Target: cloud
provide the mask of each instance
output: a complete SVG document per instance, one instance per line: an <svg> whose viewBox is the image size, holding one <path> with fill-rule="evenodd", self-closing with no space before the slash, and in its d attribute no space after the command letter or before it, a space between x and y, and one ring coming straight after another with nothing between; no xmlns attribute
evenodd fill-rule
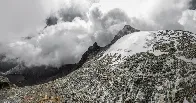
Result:
<svg viewBox="0 0 196 103"><path fill-rule="evenodd" d="M184 26L185 30L194 32L195 34L196 32L196 10L185 10L187 11L183 11L182 17L180 18L179 23Z"/></svg>
<svg viewBox="0 0 196 103"><path fill-rule="evenodd" d="M101 0L100 3L104 6L104 10L109 11L117 7L126 12L130 18L132 22L131 25L133 25L141 30L150 30L169 29L184 29L184 28L180 23L179 25L178 21L182 15L183 11L187 10L189 8L189 4L190 0L106 0ZM113 1L116 3L114 4L113 5ZM113 6L108 6L108 5L112 5Z"/></svg>
<svg viewBox="0 0 196 103"><path fill-rule="evenodd" d="M8 44L6 48L7 48L5 52L8 59L13 59L18 58L16 62L25 62L26 66L50 65L53 66L58 67L62 65L63 64L71 64L79 62L82 56L88 48L90 46L95 42L97 42L100 46L104 46L111 42L113 38L118 31L123 28L123 26L129 22L130 22L129 19L124 12L119 9L115 9L105 14L103 14L98 5L95 4L95 5L90 8L89 7L89 12L88 12L83 16L86 16L86 19L83 18L79 16L75 16L71 21L69 20L65 21L64 19L60 19L59 23L55 25L49 26L42 31L42 33L35 37L29 40L23 40ZM64 14L66 14L70 12L70 11L65 12L64 10ZM76 13L78 9L79 8L76 8Z"/></svg>
<svg viewBox="0 0 196 103"><path fill-rule="evenodd" d="M4 41L17 39L22 36L26 35L26 33L30 32L30 31L34 33L37 31L37 27L41 27L41 25L43 25L45 17L45 11L42 9L43 7L40 1L42 0L35 0L31 1L23 0L1 0L0 3L0 10L1 16L0 23L1 21L0 28L1 28L0 35L1 36L0 40L1 42Z"/></svg>
<svg viewBox="0 0 196 103"><path fill-rule="evenodd" d="M82 55L88 48L92 42L88 35L87 25L85 21L81 20L79 19L81 18L77 18L72 21L74 22L66 22L60 23L57 25L51 26L45 29L42 34L30 40L26 41L20 41L13 43L9 44L7 47L6 56L11 59L18 58L19 58L17 62L22 62L24 61L27 66L38 65L48 65L57 66L57 67L63 64L76 63L79 61Z"/></svg>
<svg viewBox="0 0 196 103"><path fill-rule="evenodd" d="M24 62L28 66L50 65L53 66L58 67L64 64L70 64L77 63L81 58L83 53L95 42L97 42L99 46L104 46L110 43L118 31L122 29L124 25L128 24L138 29L143 30L175 29L188 30L196 33L195 12L194 10L187 10L191 7L189 6L190 0L99 0L49 0L34 0L35 4L28 7L31 3L25 0L21 1L26 5L22 8L29 8L28 11L23 10L23 12L20 17L16 11L21 9L14 9L14 11L7 11L5 12L15 13L16 16L14 20L13 26L9 26L12 24L8 19L4 20L3 25L7 25L5 33L12 32L9 36L1 35L3 37L8 37L5 39L11 41L8 43L2 43L0 46L0 53L6 54L7 59L16 59L17 62ZM33 32L34 36L33 38L24 40L18 39L12 39L12 37L21 33L25 35L29 35L29 31L32 31L40 27L40 25L45 25L42 21L49 16L58 18L57 24L49 26L39 32ZM34 13L29 15L25 12L31 12L34 11ZM16 8L20 8L20 4L17 4ZM14 29L19 30L19 32L14 31ZM27 23L31 26L26 26ZM33 30L28 30L29 27ZM10 4L10 0L8 3ZM34 6L38 8L32 7Z"/></svg>
<svg viewBox="0 0 196 103"><path fill-rule="evenodd" d="M92 7L90 11L90 21L93 25L92 24L91 30L93 30L94 34L95 42L97 42L99 46L101 46L103 47L110 43L114 37L119 31L120 30L125 26L123 25L130 24L130 20L128 16L127 16L125 12L119 9L114 9L104 14L99 7L100 6L94 6L96 7Z"/></svg>
<svg viewBox="0 0 196 103"><path fill-rule="evenodd" d="M85 9L87 10L92 3L97 1L95 0L90 1L88 0L35 0L31 1L23 0L1 0L0 3L0 14L1 12L0 27L1 29L0 34L1 38L0 39L1 42L5 42L10 41L17 40L22 37L24 37L30 35L36 35L36 33L40 31L45 25L45 19L50 15L56 14L54 13L56 12L63 12L64 9L68 14L69 16L69 13L71 18L73 12L73 16L74 16L81 12L81 11L86 12ZM65 18L68 15L64 15ZM74 9L74 11L70 11ZM62 15L65 13L61 13Z"/></svg>

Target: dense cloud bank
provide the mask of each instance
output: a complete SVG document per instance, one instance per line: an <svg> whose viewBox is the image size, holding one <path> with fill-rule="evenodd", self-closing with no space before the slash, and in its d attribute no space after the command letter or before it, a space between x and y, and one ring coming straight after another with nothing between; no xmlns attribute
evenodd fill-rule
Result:
<svg viewBox="0 0 196 103"><path fill-rule="evenodd" d="M5 54L7 58L4 60L14 59L18 62L24 62L28 66L50 65L58 67L64 64L70 64L77 63L81 58L83 53L95 42L97 42L99 46L104 46L110 43L113 38L118 31L122 29L124 25L128 24L138 29L143 30L175 29L188 30L196 33L196 10L189 10L190 6L190 0L99 0L54 0L35 0L35 4L38 8L30 7L27 12L34 10L33 17L24 11L22 18L27 21L26 22L16 21L20 18L16 14L15 20L17 25L13 25L13 28L18 26L23 33L19 32L10 31L9 36L7 36L6 31L12 30L9 24L11 22L6 20L6 23L7 27L2 25L1 26L6 28L5 31L1 32L2 37L6 38L10 42L6 42L3 40L1 40L0 49L0 53ZM50 25L43 29L37 29L37 27L42 28L46 26L42 22L49 16L54 18L55 22L50 22L54 24ZM22 34L22 36L33 36L32 38L26 39L13 39L13 37L22 37L18 34ZM35 28L37 32L27 31L31 33L23 32L29 28ZM29 6L26 0L19 0L27 5L23 7ZM22 5L16 3L16 8ZM27 24L33 24L28 27L26 27ZM16 12L14 11L8 11L11 12ZM26 25L24 26L19 26L21 25Z"/></svg>

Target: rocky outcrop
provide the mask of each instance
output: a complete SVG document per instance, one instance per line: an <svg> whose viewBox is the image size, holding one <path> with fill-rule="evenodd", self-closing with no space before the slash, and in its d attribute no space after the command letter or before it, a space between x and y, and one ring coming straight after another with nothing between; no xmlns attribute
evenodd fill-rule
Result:
<svg viewBox="0 0 196 103"><path fill-rule="evenodd" d="M134 28L129 25L125 25L123 29L119 31L117 35L115 35L114 39L113 39L109 45L109 46L115 43L117 40L126 35L129 34L136 32L139 32L140 30Z"/></svg>
<svg viewBox="0 0 196 103"><path fill-rule="evenodd" d="M46 19L46 24L47 26L45 27L49 26L56 25L58 20L58 18L54 16L51 16Z"/></svg>
<svg viewBox="0 0 196 103"><path fill-rule="evenodd" d="M10 83L8 79L8 78L1 76L0 77L0 89L9 88L10 88Z"/></svg>

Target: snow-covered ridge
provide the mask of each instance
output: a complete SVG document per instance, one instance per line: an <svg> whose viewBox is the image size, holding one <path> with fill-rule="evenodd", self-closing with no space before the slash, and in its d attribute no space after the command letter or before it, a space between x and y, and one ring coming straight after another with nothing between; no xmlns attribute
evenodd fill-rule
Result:
<svg viewBox="0 0 196 103"><path fill-rule="evenodd" d="M151 49L153 48L151 47L146 44L150 41L154 40L155 36L155 34L153 32L149 31L140 31L142 32L137 32L129 34L121 38L108 49L105 53L106 54L111 54L109 53L113 54L117 53L123 55L121 56L126 56L135 54L141 52L146 52Z"/></svg>
<svg viewBox="0 0 196 103"><path fill-rule="evenodd" d="M196 47L196 46L194 46L196 42L196 35L192 33L187 31L175 30L160 30L158 31L144 31L136 32L126 35L121 38L116 42L105 52L103 56L107 55L108 54L114 55L115 54L121 55L123 57L134 55L134 54L144 52L148 52L152 53L157 56L162 54L166 54L170 52L170 50L174 49L175 55L180 59L186 60L186 58L189 59L188 62L196 63L196 59L194 55L196 54L189 54L194 56L190 58L192 59L187 58L188 46L190 49L195 47Z"/></svg>

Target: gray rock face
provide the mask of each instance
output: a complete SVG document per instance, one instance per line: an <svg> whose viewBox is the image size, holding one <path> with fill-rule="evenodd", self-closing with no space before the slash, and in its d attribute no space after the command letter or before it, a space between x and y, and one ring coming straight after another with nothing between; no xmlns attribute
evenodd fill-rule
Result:
<svg viewBox="0 0 196 103"><path fill-rule="evenodd" d="M133 33L126 35L126 37L122 37L113 44L106 49L102 50L95 55L90 57L81 67L73 72L66 76L47 83L33 86L29 86L7 90L7 92L3 94L3 98L7 100L19 101L22 103L28 103L37 102L41 100L44 95L48 97L59 97L62 103L77 103L81 102L114 103L118 102L119 103L162 103L195 103L196 101L196 54L196 35L192 33L187 31L175 30L162 30L164 31L145 32L141 32L137 34ZM25 98L27 97L32 98L32 99ZM126 42L128 39L129 43ZM138 48L131 48L136 47Z"/></svg>

